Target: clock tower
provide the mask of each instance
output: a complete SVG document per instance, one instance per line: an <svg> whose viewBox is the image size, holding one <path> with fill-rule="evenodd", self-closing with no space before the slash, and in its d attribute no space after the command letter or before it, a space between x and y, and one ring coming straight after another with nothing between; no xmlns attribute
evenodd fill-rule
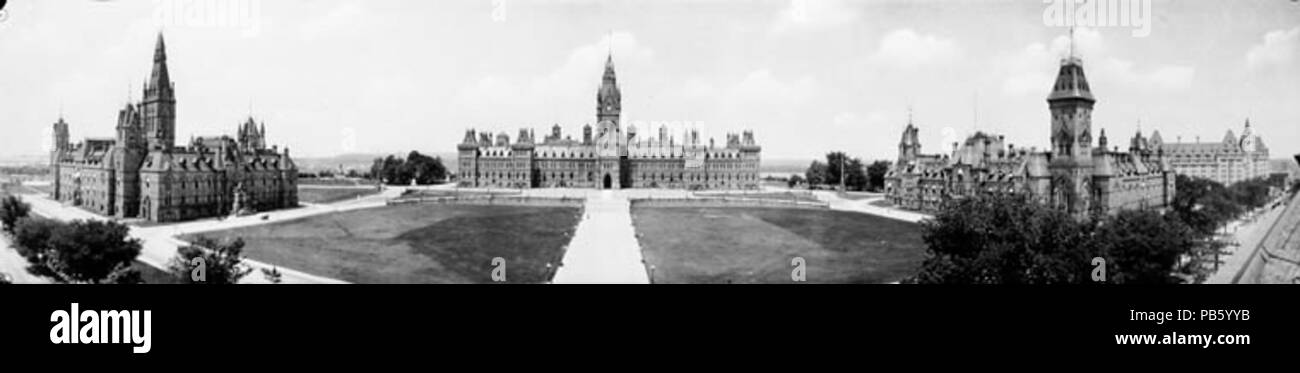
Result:
<svg viewBox="0 0 1300 373"><path fill-rule="evenodd" d="M1092 182L1091 131L1091 113L1096 100L1090 90L1080 59L1072 55L1062 61L1055 83L1047 99L1051 116L1051 128L1052 150L1049 171L1051 175L1051 197L1052 204L1078 219L1086 218L1090 212Z"/></svg>
<svg viewBox="0 0 1300 373"><path fill-rule="evenodd" d="M619 125L619 118L621 110L621 95L618 87L611 53L607 59L601 85L598 91L597 100L598 109L597 114L597 123L609 121L616 125Z"/></svg>
<svg viewBox="0 0 1300 373"><path fill-rule="evenodd" d="M623 136L619 122L621 107L621 96L617 83L611 54L607 59L600 87L597 96L597 140L598 164L599 176L596 182L602 189L619 189L624 185L621 171L625 150L623 146L625 140Z"/></svg>

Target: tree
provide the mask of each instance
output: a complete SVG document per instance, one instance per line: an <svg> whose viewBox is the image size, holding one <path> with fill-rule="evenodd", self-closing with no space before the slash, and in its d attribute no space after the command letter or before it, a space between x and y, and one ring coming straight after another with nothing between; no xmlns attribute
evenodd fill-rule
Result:
<svg viewBox="0 0 1300 373"><path fill-rule="evenodd" d="M1081 222L1054 208L1014 195L982 195L945 202L934 218L922 223L928 254L918 274L908 281L923 283L1092 283L1093 258L1105 259L1107 283L1179 283L1187 276L1199 279L1204 278L1204 262L1210 258L1202 248L1214 248L1213 241L1199 238L1176 217L1145 210L1122 210L1113 215L1100 215L1091 220Z"/></svg>
<svg viewBox="0 0 1300 373"><path fill-rule="evenodd" d="M829 185L838 186L841 181L842 169L847 167L847 155L842 152L832 152L827 154L826 153L827 177L825 183Z"/></svg>
<svg viewBox="0 0 1300 373"><path fill-rule="evenodd" d="M408 155L406 162L412 173L411 177L415 180L417 184L426 185L439 183L445 180L447 171L440 158L423 155L416 151L412 151Z"/></svg>
<svg viewBox="0 0 1300 373"><path fill-rule="evenodd" d="M878 191L883 190L885 183L885 177L890 167L890 162L878 160L871 163L867 170L868 181L867 186L867 190L874 191Z"/></svg>
<svg viewBox="0 0 1300 373"><path fill-rule="evenodd" d="M787 179L787 184L789 188L794 188L800 184L806 182L801 176L797 175L792 175Z"/></svg>
<svg viewBox="0 0 1300 373"><path fill-rule="evenodd" d="M1195 241L1190 229L1175 218L1163 216L1151 210L1124 210L1102 219L1091 238L1092 249L1106 259L1108 282L1117 283L1142 283L1165 284L1183 282L1175 273L1193 275L1200 265L1178 266L1181 259L1192 253Z"/></svg>
<svg viewBox="0 0 1300 373"><path fill-rule="evenodd" d="M826 155L826 179L823 183L837 187L840 185L843 174L845 187L850 190L864 190L867 184L867 180L864 167L860 159L854 158L850 158L843 152L831 152Z"/></svg>
<svg viewBox="0 0 1300 373"><path fill-rule="evenodd" d="M919 273L909 281L923 283L982 283L1003 284L1026 283L1079 283L1087 279L1090 273L1089 257L1081 247L1085 233L1082 225L1074 221L1069 215L1018 196L982 196L947 201L933 219L922 222L928 254Z"/></svg>
<svg viewBox="0 0 1300 373"><path fill-rule="evenodd" d="M0 224L3 224L3 230L8 233L13 233L16 225L19 220L28 216L30 212L30 206L15 195L9 195L0 200Z"/></svg>
<svg viewBox="0 0 1300 373"><path fill-rule="evenodd" d="M261 271L263 275L267 280L273 284L278 284L282 282L282 274L277 267L273 267L269 268L262 268Z"/></svg>
<svg viewBox="0 0 1300 373"><path fill-rule="evenodd" d="M123 264L129 266L139 254L141 247L140 240L129 237L128 226L119 223L88 220L77 220L56 229L57 234L50 236L47 242L49 254L45 261L48 267L67 281L96 283L102 282Z"/></svg>
<svg viewBox="0 0 1300 373"><path fill-rule="evenodd" d="M44 266L44 259L48 254L50 248L49 243L51 237L55 236L64 224L57 221L39 218L28 217L18 221L13 233L15 249L33 265Z"/></svg>
<svg viewBox="0 0 1300 373"><path fill-rule="evenodd" d="M376 159L372 165L370 174L374 177L381 178L391 185L409 185L414 180L416 184L425 185L441 183L447 176L447 170L439 157L430 157L415 151L411 151L405 160L392 155Z"/></svg>
<svg viewBox="0 0 1300 373"><path fill-rule="evenodd" d="M1242 209L1231 197L1229 192L1222 184L1208 179L1178 175L1175 182L1177 186L1174 198L1171 203L1171 210L1172 214L1199 235L1205 237L1212 236L1219 227L1238 216L1242 213Z"/></svg>
<svg viewBox="0 0 1300 373"><path fill-rule="evenodd" d="M235 284L243 277L252 272L252 268L242 263L243 258L241 254L245 243L241 238L219 240L204 236L199 236L189 245L179 248L177 254L169 264L169 271L183 283L230 284Z"/></svg>
<svg viewBox="0 0 1300 373"><path fill-rule="evenodd" d="M1244 210L1248 210L1258 208L1267 205L1270 199L1269 192L1273 186L1269 179L1261 177L1242 181L1235 183L1228 187L1231 198Z"/></svg>
<svg viewBox="0 0 1300 373"><path fill-rule="evenodd" d="M115 268L103 282L111 284L139 284L144 283L144 281L141 273L130 265L125 263L121 263Z"/></svg>
<svg viewBox="0 0 1300 373"><path fill-rule="evenodd" d="M828 181L828 173L827 166L819 161L813 161L807 169L805 173L805 176L807 183L810 187L823 185Z"/></svg>
<svg viewBox="0 0 1300 373"><path fill-rule="evenodd" d="M849 190L858 191L863 191L867 190L869 180L866 173L866 167L859 158L850 158L846 164L845 185Z"/></svg>

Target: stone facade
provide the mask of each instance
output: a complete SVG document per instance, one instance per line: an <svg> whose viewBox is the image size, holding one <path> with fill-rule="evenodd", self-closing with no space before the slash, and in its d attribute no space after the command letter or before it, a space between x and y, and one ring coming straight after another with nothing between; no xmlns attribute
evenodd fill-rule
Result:
<svg viewBox="0 0 1300 373"><path fill-rule="evenodd" d="M597 97L597 125L594 132L590 125L584 126L581 141L564 136L559 125L552 127L550 134L538 140L531 129L521 129L512 144L508 135L468 130L458 148L458 182L460 186L513 188L568 187L612 189L629 188L759 189L760 146L756 144L751 131L727 135L725 144L701 144L697 130L688 132L681 143L669 135L666 128L660 127L657 136L638 137L635 126L625 131L620 124L621 98L611 56L607 61Z"/></svg>
<svg viewBox="0 0 1300 373"><path fill-rule="evenodd" d="M1226 185L1255 178L1268 177L1271 172L1269 161L1269 152L1261 137L1253 133L1248 118L1240 138L1229 129L1222 141L1206 143L1195 142L1189 143L1177 142L1164 144L1158 131L1153 132L1150 139L1150 146L1162 150L1177 173L1195 177L1210 179Z"/></svg>
<svg viewBox="0 0 1300 373"><path fill-rule="evenodd" d="M890 202L904 209L937 211L945 200L983 194L1004 194L1025 195L1082 219L1093 213L1108 213L1123 209L1163 209L1172 201L1175 189L1175 175L1164 154L1157 148L1150 147L1140 133L1134 136L1128 153L1109 148L1104 130L1100 131L1097 148L1092 146L1091 111L1096 101L1085 78L1081 60L1071 57L1062 61L1055 84L1047 99L1051 116L1052 150L1045 152L1015 147L1005 143L1005 137L980 132L969 137L959 146L955 144L951 155L922 154L917 129L909 120L899 145L899 157L886 174L886 194Z"/></svg>
<svg viewBox="0 0 1300 373"><path fill-rule="evenodd" d="M156 45L152 73L145 85L142 102L127 104L118 114L115 139L87 139L79 144L70 144L68 124L61 118L53 125L54 143L51 158L55 199L107 216L142 219L159 222L185 220L244 212L297 206L297 170L286 147L282 153L277 147L266 148L265 126L250 118L239 126L236 139L226 136L193 138L187 146L175 146L175 87L169 78L163 39L160 33Z"/></svg>

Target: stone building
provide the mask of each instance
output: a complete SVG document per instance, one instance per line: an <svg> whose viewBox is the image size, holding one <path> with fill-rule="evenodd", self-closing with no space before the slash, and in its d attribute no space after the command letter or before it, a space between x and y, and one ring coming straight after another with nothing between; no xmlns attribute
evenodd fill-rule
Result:
<svg viewBox="0 0 1300 373"><path fill-rule="evenodd" d="M659 128L656 136L638 136L635 126L625 129L620 125L621 97L611 55L607 61L597 97L597 126L584 125L581 140L563 134L557 123L544 138L537 139L531 129L521 129L512 143L507 133L492 134L469 129L458 147L458 178L460 186L513 188L568 187L611 189L630 188L739 189L757 189L759 185L760 148L750 131L727 135L725 144L715 144L711 138L707 144L701 143L698 132L693 130L687 133L682 143L670 136L666 127Z"/></svg>
<svg viewBox="0 0 1300 373"><path fill-rule="evenodd" d="M1236 136L1230 128L1221 141L1204 143L1198 141L1187 143L1182 142L1166 143L1162 141L1159 131L1152 132L1148 146L1162 150L1177 173L1195 177L1210 179L1225 185L1230 185L1237 182L1255 178L1268 177L1271 172L1269 161L1269 152L1261 137L1253 133L1249 119L1246 119L1241 137Z"/></svg>
<svg viewBox="0 0 1300 373"><path fill-rule="evenodd" d="M1045 152L1006 144L1004 136L978 132L959 144L954 143L952 154L922 154L917 129L909 120L899 144L899 157L886 174L886 193L889 201L900 208L935 212L946 200L982 194L1008 194L1025 195L1082 219L1093 213L1107 213L1122 209L1164 209L1173 198L1175 189L1173 171L1160 149L1149 147L1139 133L1132 140L1128 152L1120 152L1118 148L1110 148L1104 130L1099 133L1097 147L1092 147L1091 113L1096 100L1085 77L1081 60L1072 56L1063 60L1051 92L1047 98L1051 119L1052 148Z"/></svg>
<svg viewBox="0 0 1300 373"><path fill-rule="evenodd" d="M159 34L155 50L151 75L145 85L141 102L127 104L118 112L115 138L88 139L78 144L70 144L68 124L61 118L53 125L54 143L51 158L55 199L107 216L155 221L175 221L297 206L297 170L287 148L281 151L276 147L266 148L264 124L257 123L251 117L239 126L236 137L223 136L194 138L185 146L175 146L175 86L169 79L163 36Z"/></svg>

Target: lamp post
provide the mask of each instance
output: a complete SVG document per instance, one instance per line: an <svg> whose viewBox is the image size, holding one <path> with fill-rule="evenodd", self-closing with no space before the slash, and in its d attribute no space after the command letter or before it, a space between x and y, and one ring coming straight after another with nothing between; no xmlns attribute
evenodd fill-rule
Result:
<svg viewBox="0 0 1300 373"><path fill-rule="evenodd" d="M846 176L847 172L845 158L846 160L846 154L842 152L841 155L841 170L840 179L841 183L840 193L843 194L847 191L845 185Z"/></svg>

